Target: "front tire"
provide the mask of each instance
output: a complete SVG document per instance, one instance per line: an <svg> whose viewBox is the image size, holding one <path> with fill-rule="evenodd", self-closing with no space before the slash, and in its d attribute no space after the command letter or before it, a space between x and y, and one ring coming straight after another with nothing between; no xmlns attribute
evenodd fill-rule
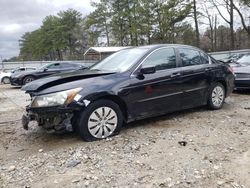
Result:
<svg viewBox="0 0 250 188"><path fill-rule="evenodd" d="M221 109L224 103L226 94L225 93L225 88L221 83L217 83L215 84L211 87L211 88L208 99L208 107L211 109L216 110Z"/></svg>
<svg viewBox="0 0 250 188"><path fill-rule="evenodd" d="M25 85L35 80L36 79L32 76L26 76L23 80L23 85Z"/></svg>
<svg viewBox="0 0 250 188"><path fill-rule="evenodd" d="M117 104L110 100L97 100L90 104L89 105L80 115L80 120L78 126L78 130L81 138L86 141L91 141L103 139L118 134L122 126L123 122L123 115L121 111L119 106Z"/></svg>

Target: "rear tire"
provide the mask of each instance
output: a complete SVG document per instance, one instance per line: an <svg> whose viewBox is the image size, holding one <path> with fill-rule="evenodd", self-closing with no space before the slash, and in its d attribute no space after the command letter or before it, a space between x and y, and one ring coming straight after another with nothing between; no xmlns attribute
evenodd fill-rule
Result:
<svg viewBox="0 0 250 188"><path fill-rule="evenodd" d="M123 115L121 111L119 106L117 104L110 100L97 100L90 104L89 105L85 110L81 112L78 127L78 131L81 138L85 141L93 141L107 138L115 135L118 134L122 126L123 122Z"/></svg>
<svg viewBox="0 0 250 188"><path fill-rule="evenodd" d="M9 77L5 77L3 78L2 79L2 83L5 84L10 84L10 78Z"/></svg>
<svg viewBox="0 0 250 188"><path fill-rule="evenodd" d="M36 79L32 76L26 76L23 80L23 85L25 85L35 80Z"/></svg>
<svg viewBox="0 0 250 188"><path fill-rule="evenodd" d="M221 109L224 103L226 94L225 91L225 87L220 83L216 83L214 84L213 84L209 93L208 100L208 107L213 110L216 110Z"/></svg>

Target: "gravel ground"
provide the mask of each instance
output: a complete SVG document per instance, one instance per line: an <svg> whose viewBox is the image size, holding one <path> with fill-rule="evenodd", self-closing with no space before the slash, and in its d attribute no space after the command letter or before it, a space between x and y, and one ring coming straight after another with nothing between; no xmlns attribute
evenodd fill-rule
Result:
<svg viewBox="0 0 250 188"><path fill-rule="evenodd" d="M246 188L250 187L250 92L236 93L227 99L223 109L218 111L209 111L204 107L140 121L126 125L119 135L105 140L89 143L81 141L77 135L70 133L60 135L48 134L34 123L28 131L23 130L20 119L29 98L17 88L0 85L0 187L121 187L211 187Z"/></svg>

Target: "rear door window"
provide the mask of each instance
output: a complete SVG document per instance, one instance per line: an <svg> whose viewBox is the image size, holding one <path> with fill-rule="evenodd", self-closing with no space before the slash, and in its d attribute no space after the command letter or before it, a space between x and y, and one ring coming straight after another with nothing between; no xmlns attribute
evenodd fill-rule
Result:
<svg viewBox="0 0 250 188"><path fill-rule="evenodd" d="M201 63L204 64L209 64L209 56L202 52L200 52L201 59Z"/></svg>

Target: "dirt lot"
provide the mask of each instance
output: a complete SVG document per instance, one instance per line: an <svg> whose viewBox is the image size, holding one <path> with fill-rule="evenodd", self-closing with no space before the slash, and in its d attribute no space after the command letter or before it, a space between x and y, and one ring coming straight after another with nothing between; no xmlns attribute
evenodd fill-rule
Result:
<svg viewBox="0 0 250 188"><path fill-rule="evenodd" d="M250 187L250 92L236 93L226 100L224 108L218 111L209 111L205 107L141 121L125 126L119 135L110 139L89 143L81 141L77 135L70 133L62 135L49 134L33 124L28 132L22 129L20 120L25 104L29 103L29 97L17 88L0 85L0 183L0 187L182 187L219 187L246 188ZM178 142L183 141L185 147Z"/></svg>

